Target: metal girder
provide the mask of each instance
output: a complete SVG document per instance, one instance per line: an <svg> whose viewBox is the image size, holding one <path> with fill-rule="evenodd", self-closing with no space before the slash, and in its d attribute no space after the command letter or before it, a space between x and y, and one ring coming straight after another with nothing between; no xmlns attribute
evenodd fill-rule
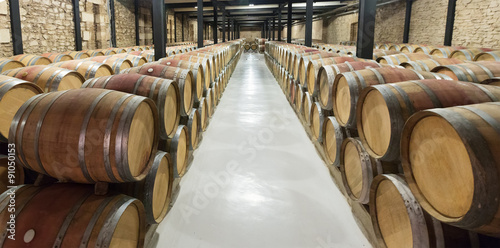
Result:
<svg viewBox="0 0 500 248"><path fill-rule="evenodd" d="M197 0L198 11L197 20L197 26L198 36L197 38L198 48L202 48L204 46L203 41L203 29L204 31L203 24L203 0Z"/></svg>
<svg viewBox="0 0 500 248"><path fill-rule="evenodd" d="M307 46L311 47L312 45L312 28L313 8L313 0L307 0L306 15L305 34L305 46Z"/></svg>
<svg viewBox="0 0 500 248"><path fill-rule="evenodd" d="M73 13L74 19L73 17L74 22L75 38L75 49L76 51L80 51L82 50L82 46L81 27L81 23L79 5L79 1L77 0L72 0L73 8Z"/></svg>
<svg viewBox="0 0 500 248"><path fill-rule="evenodd" d="M166 21L165 4L163 4L161 0L152 0L152 7L153 39L155 54L155 60L158 60L166 56L166 42L165 31Z"/></svg>
<svg viewBox="0 0 500 248"><path fill-rule="evenodd" d="M454 25L455 17L456 1L458 0L449 0L448 3L448 7L446 25L444 43L445 46L451 46L452 44L452 40Z"/></svg>
<svg viewBox="0 0 500 248"><path fill-rule="evenodd" d="M368 59L372 59L373 55L374 36L375 24L375 18L377 1L369 0L360 0L359 5L358 30L356 56L362 58Z"/></svg>

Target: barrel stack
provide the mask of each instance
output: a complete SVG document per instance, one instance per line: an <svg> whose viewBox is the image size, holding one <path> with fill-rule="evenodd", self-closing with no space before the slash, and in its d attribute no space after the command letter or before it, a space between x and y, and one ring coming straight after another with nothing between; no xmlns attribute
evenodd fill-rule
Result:
<svg viewBox="0 0 500 248"><path fill-rule="evenodd" d="M500 244L500 226L497 222L500 208L497 200L500 196L500 160L497 156L500 145L500 79L500 66L498 50L406 44L376 44L372 60L358 59L349 44L316 44L314 48L279 42L266 42L265 58L267 64L335 179L342 182L341 187L355 209L360 209L367 218L360 220L382 247L457 247L496 246ZM364 208L355 208L355 204L367 206ZM305 71L307 76L297 71Z"/></svg>

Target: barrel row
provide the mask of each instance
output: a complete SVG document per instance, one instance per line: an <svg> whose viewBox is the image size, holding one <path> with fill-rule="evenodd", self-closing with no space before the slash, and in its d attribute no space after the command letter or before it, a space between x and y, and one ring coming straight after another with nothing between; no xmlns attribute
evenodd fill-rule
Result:
<svg viewBox="0 0 500 248"><path fill-rule="evenodd" d="M463 246L467 247L488 246L495 247L499 245L500 230L497 218L500 211L496 199L499 195L498 171L500 160L496 158L500 123L498 96L500 88L495 86L498 81L496 62L458 63L464 72L474 71L478 80L459 80L451 74L436 70L432 71L385 67L348 70L322 68L322 75L318 79L329 74L335 74L329 88L330 96L322 105L320 94L310 94L276 58L266 52L266 63L275 76L291 104L311 134L312 140L321 144L326 163L339 168L347 196L361 204L369 204L374 231L382 247L430 247L439 246L450 247ZM488 75L487 82L480 84L471 83L482 79L474 68L480 68ZM323 108L330 103L332 108Z"/></svg>

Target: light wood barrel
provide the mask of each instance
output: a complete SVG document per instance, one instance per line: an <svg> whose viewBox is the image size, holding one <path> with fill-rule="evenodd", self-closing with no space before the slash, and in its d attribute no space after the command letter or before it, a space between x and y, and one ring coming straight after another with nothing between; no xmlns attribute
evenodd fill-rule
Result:
<svg viewBox="0 0 500 248"><path fill-rule="evenodd" d="M388 49L390 51L401 51L401 49L403 45L397 44L391 44Z"/></svg>
<svg viewBox="0 0 500 248"><path fill-rule="evenodd" d="M336 57L340 57L340 55L336 53L328 52L319 52L321 53L317 53L309 55L301 56L298 62L298 73L297 78L301 84L302 85L306 84L307 77L306 79L307 73L307 66L310 61L315 60L320 60L320 62L323 58Z"/></svg>
<svg viewBox="0 0 500 248"><path fill-rule="evenodd" d="M494 86L500 86L500 77L496 77L488 79L487 79L481 82L481 84L486 84Z"/></svg>
<svg viewBox="0 0 500 248"><path fill-rule="evenodd" d="M292 75L295 79L299 79L300 61L303 56L307 56L322 53L326 54L327 52L322 51L315 49L309 49L293 54L292 56L289 60L290 68L288 69L291 73Z"/></svg>
<svg viewBox="0 0 500 248"><path fill-rule="evenodd" d="M256 51L258 49L258 45L256 44L252 44L251 47L252 50Z"/></svg>
<svg viewBox="0 0 500 248"><path fill-rule="evenodd" d="M456 50L465 49L465 47L440 47L433 49L430 53L430 55L443 58L451 58L451 56L452 52Z"/></svg>
<svg viewBox="0 0 500 248"><path fill-rule="evenodd" d="M500 150L497 144L500 139L500 103L496 102L421 111L413 115L406 123L402 134L401 151L404 173L412 191L419 202L428 213L437 219L445 223L493 236L500 237L500 211L498 197L500 190L498 167Z"/></svg>
<svg viewBox="0 0 500 248"><path fill-rule="evenodd" d="M206 90L210 87L210 83L214 81L216 76L212 71L211 64L209 60L205 58L190 55L180 54L182 55L169 56L168 59L174 59L188 61L194 63L199 63L202 65L204 73L205 81L208 76L209 82L208 86L205 82L205 86L204 90Z"/></svg>
<svg viewBox="0 0 500 248"><path fill-rule="evenodd" d="M370 198L370 213L373 225L378 241L380 247L394 248L407 247L444 247L448 248L465 247L498 247L499 240L474 233L469 231L444 224L433 218L423 211L410 190L407 183L398 175L390 174L376 176L371 187Z"/></svg>
<svg viewBox="0 0 500 248"><path fill-rule="evenodd" d="M403 66L403 67L408 69L412 69L420 71L432 71L435 67L443 65L461 64L463 61L458 59L450 58L435 58L433 59L429 59L413 61L404 62L399 65Z"/></svg>
<svg viewBox="0 0 500 248"><path fill-rule="evenodd" d="M302 113L302 106L304 95L305 94L304 91L302 87L297 87L296 96L296 100L295 109L297 112L298 113Z"/></svg>
<svg viewBox="0 0 500 248"><path fill-rule="evenodd" d="M214 112L215 104L214 102L215 100L212 93L213 89L211 88L209 88L205 93L205 98L207 105L207 114L210 119Z"/></svg>
<svg viewBox="0 0 500 248"><path fill-rule="evenodd" d="M117 75L97 78L86 81L82 87L83 88L99 88L124 92L151 98L155 103L159 112L160 126L160 137L163 139L172 138L179 124L180 116L180 96L179 89L176 82L171 80L138 74L121 74Z"/></svg>
<svg viewBox="0 0 500 248"><path fill-rule="evenodd" d="M159 77L172 80L177 82L179 88L181 99L181 116L189 116L190 112L192 109L194 102L194 80L192 72L190 70L177 67L172 67L163 65L153 64L148 64L141 67L136 67L126 70L121 73L126 74L136 73L155 77Z"/></svg>
<svg viewBox="0 0 500 248"><path fill-rule="evenodd" d="M212 114L213 115L215 111L216 106L217 108L218 101L218 97L217 90L214 86L210 92L212 96L213 102L213 106L211 115Z"/></svg>
<svg viewBox="0 0 500 248"><path fill-rule="evenodd" d="M127 59L132 62L132 66L135 67L145 65L143 64L148 63L148 61L145 57L141 56L128 54L124 53L119 53L112 56L115 57L125 59Z"/></svg>
<svg viewBox="0 0 500 248"><path fill-rule="evenodd" d="M396 51L382 50L377 50L379 51L374 51L373 55L373 59L376 60L381 57L391 55L398 54L402 53L400 51Z"/></svg>
<svg viewBox="0 0 500 248"><path fill-rule="evenodd" d="M414 53L417 48L422 47L419 45L409 44L405 44L401 46L399 51L403 52L404 53Z"/></svg>
<svg viewBox="0 0 500 248"><path fill-rule="evenodd" d="M155 155L150 172L148 174L144 179L138 182L116 184L110 185L118 192L129 195L138 199L144 204L146 219L147 224L158 224L163 220L167 213L172 197L173 183L174 179L173 170L172 159L168 153L160 151Z"/></svg>
<svg viewBox="0 0 500 248"><path fill-rule="evenodd" d="M500 62L494 61L481 61L479 62L474 62L461 64L441 66L436 67L431 71L439 73L444 74L450 77L454 80L465 81L479 83L487 79L496 77L500 77Z"/></svg>
<svg viewBox="0 0 500 248"><path fill-rule="evenodd" d="M208 126L208 121L209 115L208 117L207 102L204 96L200 100L200 101L197 108L200 116L200 123L201 131L206 131L206 130Z"/></svg>
<svg viewBox="0 0 500 248"><path fill-rule="evenodd" d="M88 59L88 60L97 62L109 65L112 69L115 74L117 74L124 70L134 67L132 63L129 59L125 59L111 56L94 56Z"/></svg>
<svg viewBox="0 0 500 248"><path fill-rule="evenodd" d="M476 56L477 55L484 52L488 52L492 51L491 49L481 48L471 48L469 49L462 49L453 51L450 55L451 58L454 58L462 60L473 61Z"/></svg>
<svg viewBox="0 0 500 248"><path fill-rule="evenodd" d="M488 102L493 102L500 101L500 88L493 86L475 84L464 82L444 80L435 80L429 79L427 80L411 81L392 84L374 85L363 90L359 96L357 113L357 126L360 137L369 154L374 157L386 161L392 161L399 160L401 135L404 124L410 116L419 111L435 108L442 108Z"/></svg>
<svg viewBox="0 0 500 248"><path fill-rule="evenodd" d="M318 92L317 94L319 102L322 108L329 110L332 110L333 106L332 101L332 89L336 76L341 73L346 72L355 71L370 68L379 68L383 66L375 62L370 62L358 61L356 62L347 62L340 64L322 66L317 73L316 88Z"/></svg>
<svg viewBox="0 0 500 248"><path fill-rule="evenodd" d="M311 131L313 135L313 138L320 143L324 142L323 141L323 138L322 129L325 119L329 116L333 115L333 112L330 110L323 110L318 102L314 102L312 107L310 113Z"/></svg>
<svg viewBox="0 0 500 248"><path fill-rule="evenodd" d="M377 59L377 62L384 64L395 65L399 65L404 62L420 60L430 59L433 57L430 55L419 53L413 53L409 54L401 53L402 54L397 54L385 56L383 56Z"/></svg>
<svg viewBox="0 0 500 248"><path fill-rule="evenodd" d="M29 66L21 68L10 70L3 73L5 75L15 77L24 80L29 81L37 85L46 92L61 91L71 89L76 89L80 88L85 80L82 75L75 71L69 70L62 68L44 65L38 65L36 66Z"/></svg>
<svg viewBox="0 0 500 248"><path fill-rule="evenodd" d="M154 56L154 51L149 50L145 50L143 51L136 51L128 53L129 54L138 56L142 56L146 58L148 62L152 62L155 61Z"/></svg>
<svg viewBox="0 0 500 248"><path fill-rule="evenodd" d="M32 97L43 92L38 86L30 82L8 76L0 75L0 141L6 143L8 142L8 137L11 124L16 112L20 109L22 105Z"/></svg>
<svg viewBox="0 0 500 248"><path fill-rule="evenodd" d="M500 61L500 51L491 51L489 52L483 52L478 54L474 57L474 61Z"/></svg>
<svg viewBox="0 0 500 248"><path fill-rule="evenodd" d="M103 49L98 49L100 50L86 50L82 51L90 55L90 57L103 56L105 55L103 51L101 50Z"/></svg>
<svg viewBox="0 0 500 248"><path fill-rule="evenodd" d="M43 65L47 65L53 62L48 58L36 55L25 54L21 54L19 55L18 55L10 57L10 59L18 61L22 63L26 66Z"/></svg>
<svg viewBox="0 0 500 248"><path fill-rule="evenodd" d="M57 183L46 187L39 187L28 185L22 185L15 188L16 204L15 240L6 237L11 233L5 228L11 214L8 210L7 200L10 198L7 191L0 195L2 206L0 210L0 218L2 222L2 237L0 243L1 247L84 247L88 248L101 247L130 247L139 248L144 246L145 230L146 229L144 207L140 200L124 195L112 195L98 196L93 194L93 187L87 185Z"/></svg>
<svg viewBox="0 0 500 248"><path fill-rule="evenodd" d="M25 66L22 62L10 59L4 58L0 58L0 73L1 73L8 70L24 67Z"/></svg>
<svg viewBox="0 0 500 248"><path fill-rule="evenodd" d="M24 169L16 164L15 160L15 156L13 156L15 148L9 148L11 155L8 156L4 155L0 155L0 191L3 192L7 190L11 186L16 186L24 184L24 177L25 179Z"/></svg>
<svg viewBox="0 0 500 248"><path fill-rule="evenodd" d="M45 53L40 55L43 57L49 58L53 63L64 61L74 60L72 59L75 59L71 56L67 54L61 53Z"/></svg>
<svg viewBox="0 0 500 248"><path fill-rule="evenodd" d="M358 138L347 137L342 143L340 153L340 168L343 184L350 198L355 201L366 205L369 201L369 197L370 187L374 177L379 174L383 173L382 163L376 159L370 157L364 148L361 142Z"/></svg>
<svg viewBox="0 0 500 248"><path fill-rule="evenodd" d="M309 126L311 125L310 116L311 107L313 106L313 102L311 97L309 93L307 92L305 92L305 94L302 100L302 115L304 119L307 126Z"/></svg>
<svg viewBox="0 0 500 248"><path fill-rule="evenodd" d="M199 139L201 130L200 118L200 114L198 110L199 109L193 108L189 117L182 117L181 120L181 124L186 126L187 130L188 130L189 142L188 141L189 146L189 150L193 150L197 148L198 146Z"/></svg>
<svg viewBox="0 0 500 248"><path fill-rule="evenodd" d="M195 102L198 102L203 95L203 91L211 86L210 78L205 77L203 67L201 63L195 63L183 60L173 59L164 58L157 62L153 62L160 64L173 67L178 67L184 69L188 69L192 71L194 79L195 85L194 83L195 89Z"/></svg>
<svg viewBox="0 0 500 248"><path fill-rule="evenodd" d="M111 49L102 49L101 51L103 52L105 56L116 55L117 53L117 52Z"/></svg>
<svg viewBox="0 0 500 248"><path fill-rule="evenodd" d="M218 64L215 56L211 54L203 53L199 53L195 51L187 53L185 53L185 56L194 56L196 60L196 62L200 63L200 59L207 59L208 63L210 64L211 74L211 81L213 82L218 74L219 72ZM193 62L194 62L192 58L190 61Z"/></svg>
<svg viewBox="0 0 500 248"><path fill-rule="evenodd" d="M372 85L391 83L413 80L426 79L451 79L445 75L427 72L418 72L413 70L387 67L374 69L373 68L339 74L336 78L332 87L333 109L335 115L340 125L352 128L356 128L356 104L362 89Z"/></svg>
<svg viewBox="0 0 500 248"><path fill-rule="evenodd" d="M338 123L335 117L329 115L324 121L322 128L323 144L324 153L325 153L327 161L330 165L339 166L340 160L340 156L341 146L343 141L347 136L344 130Z"/></svg>
<svg viewBox="0 0 500 248"><path fill-rule="evenodd" d="M167 150L172 158L173 172L175 178L180 178L185 174L187 167L189 155L189 145L190 139L187 127L183 125L179 125L176 132L175 136L171 139L161 143L164 143L160 147L160 149Z"/></svg>
<svg viewBox="0 0 500 248"><path fill-rule="evenodd" d="M307 72L306 79L303 85L303 86L307 88L308 91L310 95L316 96L318 89L316 84L317 80L317 76L320 69L323 66L353 62L354 62L360 59L357 58L343 56L345 57L331 57L320 60L313 60L308 63L307 68Z"/></svg>
<svg viewBox="0 0 500 248"><path fill-rule="evenodd" d="M158 143L159 129L158 111L153 101L147 98L110 90L96 89L77 89L65 91L38 95L27 101L16 114L11 125L8 142L16 145L16 157L21 165L37 172L48 175L63 181L71 181L81 183L108 182L130 182L143 179L150 169L150 161L154 155ZM73 100L78 98L78 104Z"/></svg>
<svg viewBox="0 0 500 248"><path fill-rule="evenodd" d="M93 78L113 75L114 73L112 69L109 65L100 63L99 62L80 60L70 60L72 61L67 61L51 64L50 66L58 67L76 71L82 75L85 79L89 79Z"/></svg>
<svg viewBox="0 0 500 248"><path fill-rule="evenodd" d="M68 51L63 53L69 55L74 59L76 60L89 58L90 56L91 55L87 53L82 51Z"/></svg>

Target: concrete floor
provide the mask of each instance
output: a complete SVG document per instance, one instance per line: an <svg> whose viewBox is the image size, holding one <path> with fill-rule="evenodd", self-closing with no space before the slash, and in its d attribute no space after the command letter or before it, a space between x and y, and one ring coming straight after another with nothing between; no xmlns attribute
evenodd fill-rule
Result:
<svg viewBox="0 0 500 248"><path fill-rule="evenodd" d="M357 225L345 199L332 180L328 171L272 75L265 64L264 56L259 54L243 54L207 130L203 135L203 141L194 154L194 160L189 170L182 180L179 195L173 207L157 230L159 237L156 247L183 248L199 247L208 248L240 248L249 247L262 248L266 247L275 248L309 247L314 248L339 247L371 247Z"/></svg>

